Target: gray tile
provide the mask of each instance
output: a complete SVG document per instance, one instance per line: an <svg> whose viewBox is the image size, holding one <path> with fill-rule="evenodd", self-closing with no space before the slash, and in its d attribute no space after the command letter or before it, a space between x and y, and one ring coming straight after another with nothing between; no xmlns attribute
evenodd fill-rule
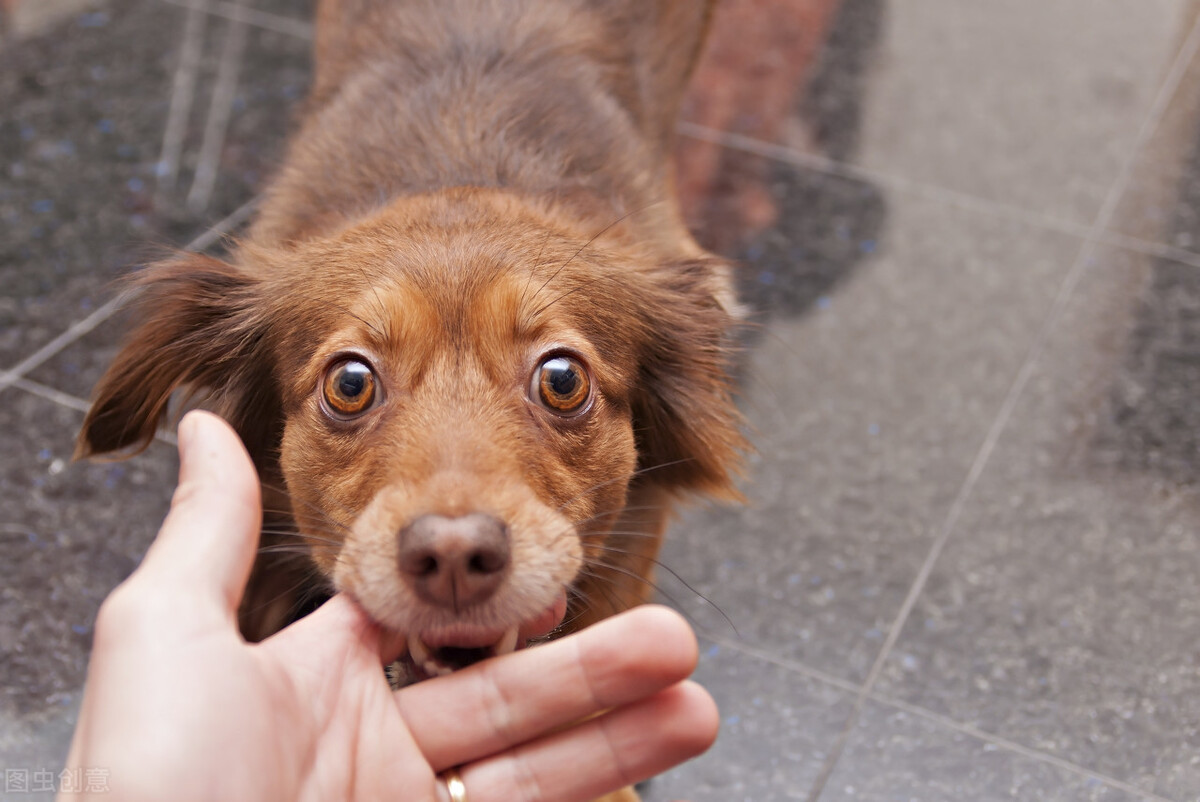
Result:
<svg viewBox="0 0 1200 802"><path fill-rule="evenodd" d="M253 9L278 15L282 17L307 21L312 21L315 14L316 0L245 0L245 4Z"/></svg>
<svg viewBox="0 0 1200 802"><path fill-rule="evenodd" d="M1081 775L1004 749L942 726L928 719L868 702L837 767L820 798L822 802L860 801L865 802L962 802L990 802L1002 800L1069 802L1133 802L1141 797L1113 787L1096 778Z"/></svg>
<svg viewBox="0 0 1200 802"><path fill-rule="evenodd" d="M250 35L221 162L221 168L211 209L227 214L262 188L281 156L294 109L305 92L309 74L308 44L278 32L254 30ZM82 398L89 398L95 384L131 327L128 314L121 312L28 376L32 379ZM182 206L199 146L200 131L198 123L185 153L180 190L172 199L180 221L188 219ZM179 246L192 234L187 225L177 222L172 230ZM208 251L220 255L226 243L217 243ZM132 263L119 267L118 274L138 268Z"/></svg>
<svg viewBox="0 0 1200 802"><path fill-rule="evenodd" d="M1088 0L1032 0L964 5L956 0L928 0L918 3L888 3L883 37L871 77L867 82L860 150L851 160L871 168L1016 206L1033 213L1080 222L1091 222L1135 142L1137 134L1193 17L1183 0L1107 5L1101 10Z"/></svg>
<svg viewBox="0 0 1200 802"><path fill-rule="evenodd" d="M251 197L278 160L293 105L306 89L309 44L285 35L256 29L251 33L228 136L221 154L217 190L207 210L197 214L155 204L156 170L183 13L164 2L115 2L92 22L67 21L45 36L17 43L0 57L0 105L15 112L0 119L0 149L6 154L0 176L0 217L5 223L0 245L0 367L14 364L111 297L113 282L132 266L163 251L165 244L184 243ZM195 104L182 178L189 180L207 107L203 91ZM209 57L201 69L201 87L210 86L214 58L229 23L215 19L208 32Z"/></svg>
<svg viewBox="0 0 1200 802"><path fill-rule="evenodd" d="M172 44L162 32L176 30L181 12L164 4L115 2L105 11L60 23L48 34L15 44L0 55L0 106L7 110L0 120L0 221L0 287L0 365L10 365L58 333L71 320L81 318L102 301L106 285L136 252L135 241L153 238L150 197L169 84ZM120 48L121 59L112 58L114 48Z"/></svg>
<svg viewBox="0 0 1200 802"><path fill-rule="evenodd" d="M1100 12L1087 0L1034 0L966 6L952 0L899 3L870 0L776 3L770 25L762 25L759 5L731 0L718 11L713 37L682 115L690 123L869 168L901 180L939 187L1015 207L1023 213L1077 224L1090 224L1132 150L1162 82L1196 17L1186 0L1107 6ZM737 202L716 219L718 231L701 226L700 234L723 248L722 225L755 228L755 220L771 214L754 187L763 181L764 161L684 140L688 165L720 163L720 181ZM697 202L689 197L689 220L698 217ZM704 194L699 188L684 181L685 193Z"/></svg>
<svg viewBox="0 0 1200 802"><path fill-rule="evenodd" d="M827 754L850 713L853 700L842 692L789 670L726 647L702 643L702 656L695 678L709 690L721 709L722 725L717 744L710 752L647 783L642 790L644 802L661 802L683 798L696 802L730 802L734 800L805 800Z"/></svg>
<svg viewBox="0 0 1200 802"><path fill-rule="evenodd" d="M26 374L25 378L85 400L90 400L93 389L104 371L116 356L121 344L132 328L131 315L125 310L118 310L113 317L101 324L86 336L68 346L61 352Z"/></svg>
<svg viewBox="0 0 1200 802"><path fill-rule="evenodd" d="M262 188L281 162L286 138L296 123L295 113L308 89L311 69L311 42L272 30L249 25L245 45L240 58L228 127L216 164L217 176L209 205L202 214L186 208L186 199L200 161L206 126L218 80L219 63L233 24L227 19L216 17L209 19L203 40L206 60L199 73L197 91L184 140L176 189L169 196L162 212L172 220L176 242L194 236L197 221L212 223L232 211Z"/></svg>
<svg viewBox="0 0 1200 802"><path fill-rule="evenodd" d="M1200 796L1200 655L1195 646L1200 621L1200 498L1194 484L1165 479L1145 461L1118 459L1113 447L1138 449L1140 440L1114 438L1112 429L1123 424L1114 414L1129 378L1128 348L1138 320L1150 268L1142 258L1119 252L1101 253L1066 311L962 517L881 678L880 691L1171 799L1192 800Z"/></svg>
<svg viewBox="0 0 1200 802"><path fill-rule="evenodd" d="M41 34L53 28L66 18L78 16L88 12L96 12L103 13L104 5L103 0L45 0L37 3L7 3L0 11L0 25L3 25L3 40L0 40L0 48L4 48L11 41L17 41Z"/></svg>
<svg viewBox="0 0 1200 802"><path fill-rule="evenodd" d="M175 450L158 443L134 462L118 464L71 463L73 439L82 417L77 413L11 387L0 392L0 546L0 563L6 567L0 602L0 741L5 757L44 761L61 758L84 677L96 609L109 591L135 567L166 512L176 473Z"/></svg>
<svg viewBox="0 0 1200 802"><path fill-rule="evenodd" d="M0 770L20 772L27 780L28 793L12 794L5 798L17 798L25 802L35 800L50 802L56 795L46 788L57 788L57 776L65 763L75 724L78 718L79 698L75 698L69 702L38 716L22 716L0 713ZM16 793L15 786L5 789Z"/></svg>
<svg viewBox="0 0 1200 802"><path fill-rule="evenodd" d="M742 396L757 454L751 462L746 507L692 512L673 528L662 559L732 619L741 637L758 648L857 682L862 682L953 498L1080 243L1070 238L957 211L938 204L889 195L883 226L869 253L809 306L781 303L776 288L795 277L757 274L749 279L768 282L763 294L768 314L751 347ZM684 588L678 595L702 626L728 638L730 628L706 605ZM821 256L777 263L777 269L822 271ZM810 219L821 220L822 207L813 205Z"/></svg>

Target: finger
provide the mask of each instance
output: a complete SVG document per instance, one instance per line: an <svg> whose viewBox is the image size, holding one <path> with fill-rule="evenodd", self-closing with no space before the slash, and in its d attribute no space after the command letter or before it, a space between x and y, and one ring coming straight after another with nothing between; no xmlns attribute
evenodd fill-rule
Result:
<svg viewBox="0 0 1200 802"><path fill-rule="evenodd" d="M697 644L689 626L677 613L658 606L643 606L607 620L568 638L485 662L443 678L423 682L395 693L397 705L427 759L436 771L488 756L599 712L648 697L690 675L697 661Z"/></svg>
<svg viewBox="0 0 1200 802"><path fill-rule="evenodd" d="M220 418L207 412L189 412L179 424L180 478L167 517L132 582L160 585L164 594L198 595L214 598L222 616L235 615L253 562L261 523L260 490L255 470L236 433Z"/></svg>
<svg viewBox="0 0 1200 802"><path fill-rule="evenodd" d="M531 742L504 754L469 765L459 770L469 799L481 801L528 802L551 799L561 802L585 802L648 778L705 751L715 740L719 724L717 709L710 696L696 684L685 681L644 700L580 724L568 730Z"/></svg>

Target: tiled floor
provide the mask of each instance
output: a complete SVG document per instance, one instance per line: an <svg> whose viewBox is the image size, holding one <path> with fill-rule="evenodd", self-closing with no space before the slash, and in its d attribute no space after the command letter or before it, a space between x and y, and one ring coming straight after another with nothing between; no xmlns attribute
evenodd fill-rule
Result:
<svg viewBox="0 0 1200 802"><path fill-rule="evenodd" d="M735 116L717 128L697 116L683 122L684 146L717 143L727 179L697 218L701 235L742 257L742 287L760 325L748 332L742 399L756 443L745 508L692 508L675 527L664 558L663 594L694 618L705 642L698 676L721 702L725 727L713 752L647 785L647 800L1200 800L1200 145L1200 3L1195 0L1015 0L728 0L780 16L807 4L835 11L784 125ZM7 768L56 768L79 696L95 605L134 565L164 510L175 460L166 442L129 464L70 464L71 442L92 385L123 330L111 280L163 244L184 244L221 221L230 229L279 154L291 108L306 86L309 27L302 3L257 0L243 13L229 1L107 0L0 48L0 554L0 762ZM763 230L723 232L720 224L751 185L776 221Z"/></svg>

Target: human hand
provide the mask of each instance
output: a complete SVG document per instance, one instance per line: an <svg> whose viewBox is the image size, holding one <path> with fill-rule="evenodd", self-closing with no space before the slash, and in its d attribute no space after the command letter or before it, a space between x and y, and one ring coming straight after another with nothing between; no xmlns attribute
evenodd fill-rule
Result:
<svg viewBox="0 0 1200 802"><path fill-rule="evenodd" d="M259 488L252 465L233 431L215 415L191 412L178 427L182 470L170 513L140 567L101 606L83 703L67 766L103 768L108 779L107 798L126 800L396 800L400 802L447 802L447 793L437 774L457 766L471 802L585 801L653 775L706 749L716 736L717 712L707 693L685 679L696 663L696 642L684 620L664 608L641 607L568 638L495 659L393 693L381 667L397 657L404 640L380 630L352 600L339 594L311 615L259 644L248 644L237 633L236 612L255 554L260 518Z"/></svg>

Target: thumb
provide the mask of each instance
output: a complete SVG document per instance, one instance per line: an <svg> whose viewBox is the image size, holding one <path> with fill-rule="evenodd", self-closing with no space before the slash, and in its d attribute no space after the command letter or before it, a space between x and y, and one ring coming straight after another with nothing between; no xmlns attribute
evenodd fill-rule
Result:
<svg viewBox="0 0 1200 802"><path fill-rule="evenodd" d="M214 600L223 616L236 613L254 559L261 522L260 486L250 458L232 428L220 418L208 412L192 411L183 418L178 428L180 463L179 482L166 519L136 575L139 580L151 580L166 593L199 594Z"/></svg>

